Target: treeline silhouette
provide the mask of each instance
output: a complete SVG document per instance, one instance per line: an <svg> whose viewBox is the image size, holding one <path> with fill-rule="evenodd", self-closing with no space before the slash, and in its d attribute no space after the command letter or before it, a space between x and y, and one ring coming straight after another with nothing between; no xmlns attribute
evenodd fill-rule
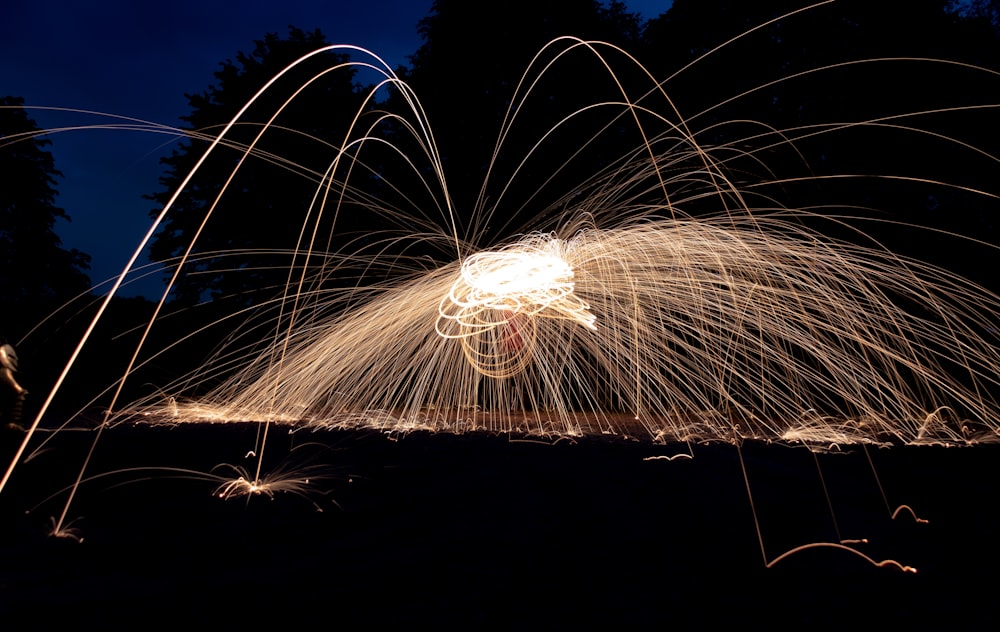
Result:
<svg viewBox="0 0 1000 632"><path fill-rule="evenodd" d="M997 253L968 247L943 233L955 233L997 244L996 158L1000 153L995 79L981 69L999 69L1000 14L996 0L896 0L881 2L841 0L807 8L799 1L752 3L735 0L678 0L663 14L645 23L623 3L579 0L490 3L438 0L417 27L424 41L398 72L417 94L435 136L460 237L486 245L508 237L590 193L588 179L627 156L643 141L634 122L588 104L622 102L621 90L587 47L554 46L541 53L536 68L552 61L555 71L531 75L532 93L501 153L493 152L525 69L548 42L563 35L606 42L624 51L602 48L624 84L653 84L625 56L626 51L650 71L702 147L730 152L736 184L770 182L754 199L829 216L868 216L864 233L894 250L939 264L996 289ZM162 325L157 325L129 388L148 390L194 367L218 340L218 333L195 334L163 355L148 357L183 333L244 310L264 309L290 279L291 250L302 240L304 213L342 147L355 112L375 123L388 144L368 143L337 216L313 225L321 251L358 250L444 261L455 254L374 239L371 235L404 235L415 227L404 219L371 213L371 206L436 209L443 201L426 190L427 169L413 171L398 157L420 152L402 122L384 117L405 107L404 95L391 85L366 102L371 76L352 67L321 74L349 60L346 51L316 56L284 77L254 105L183 191L152 244L150 256L172 274L197 233L197 250L177 276ZM63 250L51 228L66 212L53 206L58 174L32 121L17 109L0 109L0 163L15 185L0 189L0 296L7 338L23 339L22 362L36 392L45 391L100 302L95 295L32 331L48 312L86 291L86 254ZM258 89L294 60L329 43L321 31L290 27L286 35L269 34L221 64L210 87L187 95L189 136L163 163L162 187L148 196L154 218L177 189L211 141ZM69 386L74 406L119 377L154 307L149 301L115 299ZM693 194L680 211L693 215L719 211L716 202ZM632 204L661 203L650 190L630 197ZM860 238L830 221L823 228L837 237ZM271 130L257 140L262 125L278 112ZM243 149L256 141L256 154L243 161ZM599 142L585 143L595 128L603 129ZM756 153L741 160L738 152L751 145ZM331 288L354 280L324 279ZM493 221L476 224L488 212Z"/></svg>

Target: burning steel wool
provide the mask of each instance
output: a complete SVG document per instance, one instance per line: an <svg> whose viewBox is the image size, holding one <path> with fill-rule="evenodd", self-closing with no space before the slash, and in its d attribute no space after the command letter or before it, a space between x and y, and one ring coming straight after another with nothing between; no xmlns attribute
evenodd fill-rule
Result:
<svg viewBox="0 0 1000 632"><path fill-rule="evenodd" d="M527 238L504 250L473 254L462 262L459 276L440 305L436 331L442 338L459 340L471 364L485 376L500 378L524 369L530 362L530 353L537 334L536 318L549 318L573 321L595 331L595 317L589 310L589 305L574 294L574 271L565 258L574 245L550 236L539 235ZM505 351L512 352L512 358L505 358Z"/></svg>

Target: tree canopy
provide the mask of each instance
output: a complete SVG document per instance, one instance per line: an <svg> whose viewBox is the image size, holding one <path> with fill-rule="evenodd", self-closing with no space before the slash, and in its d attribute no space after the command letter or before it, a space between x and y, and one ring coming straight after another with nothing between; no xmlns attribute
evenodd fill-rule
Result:
<svg viewBox="0 0 1000 632"><path fill-rule="evenodd" d="M996 244L995 204L988 196L972 195L962 187L976 188L993 179L995 163L967 149L972 145L995 157L1000 151L1000 136L994 123L996 101L988 71L1000 65L1000 42L984 4L934 0L873 2L842 0L804 10L800 2L745 3L734 0L675 0L671 10L646 24L640 56L658 76L672 78L664 85L695 128L708 131L699 138L706 147L726 145L757 134L794 141L795 154L767 155L767 168L788 179L803 175L802 183L785 182L776 194L788 208L813 208L819 199L835 213L868 213L886 221L867 224L870 234L899 252L919 256L985 280L994 264L980 261L964 266L944 244L941 234L905 229L903 223L981 237ZM933 186L942 182L957 186Z"/></svg>
<svg viewBox="0 0 1000 632"><path fill-rule="evenodd" d="M199 170L165 218L152 246L151 259L167 263L172 270L197 233L197 254L185 266L173 292L176 299L188 303L211 297L242 296L245 303L277 291L288 278L289 255L299 239L305 211L320 179L335 155L351 116L359 108L360 98L350 69L323 74L327 70L345 62L346 55L330 53L298 66L256 101ZM202 156L213 139L258 90L295 60L329 44L319 30L308 32L292 27L285 39L273 33L256 42L253 50L225 61L215 73L216 82L203 92L186 95L192 110L182 118L189 126L188 138L164 161L163 189L148 197L159 205L150 212L155 218ZM286 104L297 89L308 83L308 87ZM247 148L256 141L252 154L245 156ZM272 115L281 114L264 130Z"/></svg>
<svg viewBox="0 0 1000 632"><path fill-rule="evenodd" d="M548 130L581 108L601 100L622 100L609 74L603 71L596 52L582 46L569 51L572 41L555 45L535 59L545 45L562 36L607 42L629 50L638 43L641 30L640 15L630 12L623 2L602 3L596 0L568 0L557 4L524 0L502 3L470 3L459 0L437 0L418 27L424 43L412 56L404 77L421 99L443 153L451 194L460 216L466 218L496 201L502 189L513 183L516 189L505 194L508 199L537 196L539 187L551 177L555 167L565 160L566 152L549 150L561 141L578 144L582 117L561 126L561 135L535 151L535 158L522 169L516 182L509 184L510 175ZM530 84L532 92L525 100L512 134L505 138L503 151L491 162L504 118L513 115ZM572 187L587 172L593 173L594 163L578 158L575 171L565 173L561 184ZM516 229L526 218L508 217L519 213L517 208L503 208L504 224ZM545 208L544 197L522 211L529 216ZM543 65L554 62L556 71L539 76ZM549 183L553 196L560 185Z"/></svg>
<svg viewBox="0 0 1000 632"><path fill-rule="evenodd" d="M55 167L53 156L47 148L50 143L24 108L24 100L18 97L2 97L0 101L0 171L3 175L3 183L0 187L0 305L4 306L0 325L13 340L40 318L68 299L88 290L90 282L85 272L89 264L89 256L77 250L64 248L56 232L57 222L70 220L65 210L57 205L57 180L62 175Z"/></svg>

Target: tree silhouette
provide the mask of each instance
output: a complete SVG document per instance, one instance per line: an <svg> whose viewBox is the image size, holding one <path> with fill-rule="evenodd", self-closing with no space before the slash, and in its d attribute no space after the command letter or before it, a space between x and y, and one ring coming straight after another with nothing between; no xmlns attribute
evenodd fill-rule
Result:
<svg viewBox="0 0 1000 632"><path fill-rule="evenodd" d="M3 326L8 337L15 340L40 318L67 300L89 289L90 282L85 272L89 265L89 256L75 249L65 249L55 231L57 221L70 219L66 211L56 205L57 192L56 183L61 174L55 167L52 154L45 148L50 144L23 107L25 101L18 97L2 97L0 101L0 171L3 175L3 183L0 187L0 303L3 307Z"/></svg>
<svg viewBox="0 0 1000 632"><path fill-rule="evenodd" d="M458 215L466 220L497 203L502 189L506 200L489 232L479 235L485 241L517 229L546 209L547 205L616 152L604 154L596 147L588 157L578 157L574 167L563 171L560 181L548 181L572 151L580 148L580 130L594 130L594 124L585 124L579 114L543 147L534 148L535 143L565 117L604 98L621 100L609 75L603 73L593 53L581 48L559 59L554 69L546 72L524 105L512 134L505 139L503 151L492 161L503 121L512 105L516 89L533 58L549 41L565 36L609 42L629 49L640 37L640 18L620 2L602 3L595 0L569 0L553 3L524 0L501 3L471 3L458 0L436 0L429 15L418 24L424 43L410 58L411 66L404 75L422 101L442 152L446 177ZM568 45L551 48L541 61L549 62ZM532 150L532 159L522 167L513 183L510 177ZM540 65L536 65L529 81L537 78ZM547 181L550 195L538 190ZM608 119L614 116L605 111L598 114Z"/></svg>
<svg viewBox="0 0 1000 632"><path fill-rule="evenodd" d="M996 156L1000 146L995 119L995 80L963 64L997 68L998 36L989 26L989 2L957 3L946 0L884 1L843 0L791 14L804 6L796 1L749 3L733 0L676 0L669 12L647 23L640 55L659 77L672 77L664 86L684 116L689 117L703 147L749 147L743 140L758 135L776 141L795 139L795 151L757 154L770 170L784 178L804 176L803 184L784 184L766 190L785 206L796 209L821 202L834 214L862 212L890 221L865 226L871 234L895 250L952 267L984 281L994 264L957 256L940 234L902 229L906 223L997 241L993 220L997 204L987 196L917 182L918 178L977 188L994 179L995 163L961 147L965 142ZM968 11L956 11L956 5L968 6Z"/></svg>
<svg viewBox="0 0 1000 632"><path fill-rule="evenodd" d="M324 71L347 61L346 55L330 53L314 57L287 74L255 103L226 137L225 141L205 162L169 212L151 247L151 259L165 263L171 274L197 234L195 247L174 288L174 298L184 303L226 296L247 304L273 296L287 282L291 251L298 242L304 218L319 179L335 156L350 118L359 106L360 97L353 82L354 70L347 69L331 72L312 83L286 107L259 139L254 153L243 160L245 149L292 94ZM163 162L167 171L161 179L163 190L148 197L161 205L150 212L155 217L204 153L209 143L262 86L297 59L329 44L320 31L306 32L291 26L287 39L271 33L255 43L253 51L224 62L215 74L216 83L202 93L187 96L192 111L181 118L188 124L189 138ZM203 231L198 229L207 217Z"/></svg>
<svg viewBox="0 0 1000 632"><path fill-rule="evenodd" d="M996 34L1000 34L1000 0L952 0L949 4L949 8L953 11L966 18L971 19L988 28L992 28Z"/></svg>

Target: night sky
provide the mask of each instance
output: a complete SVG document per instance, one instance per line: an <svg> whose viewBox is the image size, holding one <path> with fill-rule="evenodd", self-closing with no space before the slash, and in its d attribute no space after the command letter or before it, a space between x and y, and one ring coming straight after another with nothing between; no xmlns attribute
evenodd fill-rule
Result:
<svg viewBox="0 0 1000 632"><path fill-rule="evenodd" d="M396 68L422 44L415 25L428 13L433 0L381 0L368 2L291 0L237 3L196 0L144 3L121 0L104 0L98 3L67 0L41 3L24 0L7 0L0 23L0 94L24 97L26 107L72 108L125 116L168 125L180 125L179 117L189 111L184 93L200 93L215 81L212 75L221 62L253 47L253 41L272 31L285 36L289 24L308 31L319 28L332 43L352 44L370 49ZM141 197L159 190L160 158L170 152L169 136L139 132L89 129L52 134L49 148L63 177L58 183L58 204L68 212L72 222L56 225L65 247L78 249L92 256L90 278L95 285L118 274L149 227L152 204ZM29 109L30 116L44 129L115 122L104 117ZM626 4L647 19L666 11L672 0L629 0ZM122 294L156 296L162 289L156 274L150 281L124 288Z"/></svg>

